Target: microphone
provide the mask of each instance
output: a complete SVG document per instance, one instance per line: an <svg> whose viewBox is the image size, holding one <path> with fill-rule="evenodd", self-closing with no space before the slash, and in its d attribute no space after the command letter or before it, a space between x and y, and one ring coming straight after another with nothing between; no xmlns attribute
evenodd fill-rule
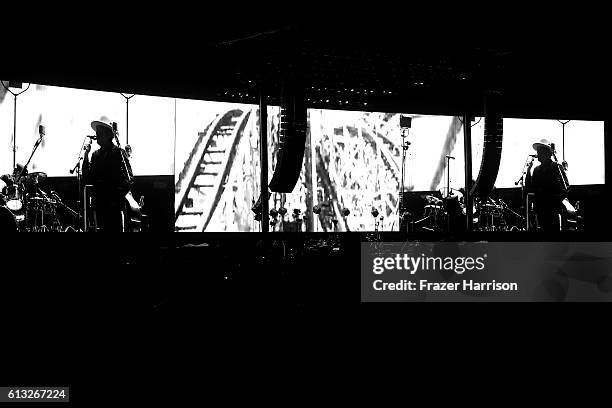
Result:
<svg viewBox="0 0 612 408"><path fill-rule="evenodd" d="M112 127L113 133L115 133L116 135L117 131L117 124L116 122L112 122Z"/></svg>
<svg viewBox="0 0 612 408"><path fill-rule="evenodd" d="M39 134L41 138L44 136L45 136L45 126L43 125L39 125Z"/></svg>
<svg viewBox="0 0 612 408"><path fill-rule="evenodd" d="M446 158L451 159L455 159L455 157L447 155Z"/></svg>
<svg viewBox="0 0 612 408"><path fill-rule="evenodd" d="M85 137L95 140L97 139L97 136L93 135L93 136L91 135L88 135Z"/></svg>
<svg viewBox="0 0 612 408"><path fill-rule="evenodd" d="M535 154L530 154L529 157L537 158L537 155Z"/></svg>

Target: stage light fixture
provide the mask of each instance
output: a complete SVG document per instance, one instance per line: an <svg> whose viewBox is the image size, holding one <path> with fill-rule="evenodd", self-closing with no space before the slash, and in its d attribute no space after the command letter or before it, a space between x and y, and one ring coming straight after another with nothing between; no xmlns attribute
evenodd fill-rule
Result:
<svg viewBox="0 0 612 408"><path fill-rule="evenodd" d="M400 115L400 128L405 129L410 129L411 127L411 125L412 117L405 115Z"/></svg>
<svg viewBox="0 0 612 408"><path fill-rule="evenodd" d="M375 208L373 207L371 211L371 215L375 218L379 215L379 211Z"/></svg>
<svg viewBox="0 0 612 408"><path fill-rule="evenodd" d="M349 215L350 214L350 210L349 209L345 207L345 208L342 209L342 213L345 217Z"/></svg>
<svg viewBox="0 0 612 408"><path fill-rule="evenodd" d="M319 205L315 205L312 210L314 214L320 214L321 210L321 207Z"/></svg>
<svg viewBox="0 0 612 408"><path fill-rule="evenodd" d="M287 213L287 209L283 207L280 207L278 211L281 216L283 216Z"/></svg>

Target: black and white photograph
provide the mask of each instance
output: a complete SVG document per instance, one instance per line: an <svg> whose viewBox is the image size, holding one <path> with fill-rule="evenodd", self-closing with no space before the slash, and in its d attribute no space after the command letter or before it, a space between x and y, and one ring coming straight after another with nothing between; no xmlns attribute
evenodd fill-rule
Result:
<svg viewBox="0 0 612 408"><path fill-rule="evenodd" d="M159 391L171 406L189 404L160 383L162 374L185 372L161 369L161 362L193 361L196 367L233 382L231 363L208 371L208 358L245 353L253 337L271 330L263 321L273 318L272 328L295 327L301 334L282 332L271 344L287 346L327 320L337 329L355 319L359 333L377 333L365 324L384 316L418 334L414 320L462 321L479 308L505 303L511 317L519 304L612 302L612 231L609 84L606 26L592 21L586 29L577 29L578 15L537 15L532 11L496 18L387 10L380 17L361 7L335 15L312 4L292 19L271 17L270 5L261 5L262 18L232 3L222 9L176 18L171 11L155 24L143 15L132 19L104 10L65 25L50 17L7 30L0 63L0 266L2 273L0 312L15 363L7 361L14 373L0 383L0 403L60 402L85 407L96 401L121 402L95 385L129 377L126 361L137 362L139 387L150 402ZM29 350L43 350L64 368L41 364ZM435 302L444 317L427 320L425 312ZM475 303L469 312L459 312L459 303ZM126 401L144 401L125 388ZM29 371L20 354L39 367ZM113 365L108 376L96 367Z"/></svg>

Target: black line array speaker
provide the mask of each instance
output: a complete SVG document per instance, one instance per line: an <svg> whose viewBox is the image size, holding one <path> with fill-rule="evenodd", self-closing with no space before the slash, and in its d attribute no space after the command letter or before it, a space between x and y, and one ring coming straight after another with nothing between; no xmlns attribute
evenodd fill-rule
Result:
<svg viewBox="0 0 612 408"><path fill-rule="evenodd" d="M305 102L303 86L296 82L287 82L283 87L281 96L280 113L279 146L276 165L272 179L269 185L271 191L275 192L288 193L292 192L299 178L303 161L305 147L307 127L307 110Z"/></svg>
<svg viewBox="0 0 612 408"><path fill-rule="evenodd" d="M495 182L498 174L502 151L503 133L503 116L501 110L501 94L497 92L490 92L486 94L485 105L485 124L483 150L481 165L478 176L470 194L474 197L484 198L489 196L494 187ZM464 125L469 126L469 124Z"/></svg>

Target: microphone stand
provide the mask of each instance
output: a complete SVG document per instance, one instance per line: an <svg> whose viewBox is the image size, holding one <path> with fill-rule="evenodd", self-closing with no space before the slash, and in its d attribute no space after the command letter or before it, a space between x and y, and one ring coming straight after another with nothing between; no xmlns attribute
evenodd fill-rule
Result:
<svg viewBox="0 0 612 408"><path fill-rule="evenodd" d="M42 141L44 134L44 132L42 132L39 137L35 144L28 160L25 165L22 169L19 175L16 179L14 183L18 185L27 170L27 168L31 161L38 147ZM27 226L28 224L28 211L24 211L25 217L25 222ZM27 194L24 194L25 202L24 204L27 204Z"/></svg>
<svg viewBox="0 0 612 408"><path fill-rule="evenodd" d="M529 155L527 160L524 165L522 173L519 179L515 182L515 186L518 186L520 183L522 187L524 187L525 177L528 171L528 159L533 156Z"/></svg>
<svg viewBox="0 0 612 408"><path fill-rule="evenodd" d="M515 183L515 185L521 185L521 201L525 207L526 217L520 217L526 221L526 230L529 230L529 203L527 203L527 197L525 191L525 178L529 170L528 163L529 159L533 156L529 155L527 160L524 165L522 173L519 179Z"/></svg>
<svg viewBox="0 0 612 408"><path fill-rule="evenodd" d="M14 184L18 185L23 177L34 155L44 136L44 131L41 131L40 135L34 146L29 158L25 165L22 169L20 173L14 182ZM25 220L26 226L28 222L27 217L28 219L28 211L24 211L25 216ZM24 195L25 200L25 204L27 204L27 194ZM22 93L25 92L24 90ZM15 149L14 152L15 154Z"/></svg>
<svg viewBox="0 0 612 408"><path fill-rule="evenodd" d="M27 162L21 171L15 182L16 183L18 183L24 175L31 160L32 159L35 152L42 141L43 137L42 133L39 138L35 143L34 147Z"/></svg>
<svg viewBox="0 0 612 408"><path fill-rule="evenodd" d="M51 192L51 197L60 205L65 209L70 212L73 217L79 217L80 219L80 213L79 213L75 211L63 202L56 192L52 191Z"/></svg>
<svg viewBox="0 0 612 408"><path fill-rule="evenodd" d="M81 225L83 221L83 215L81 211L81 193L82 189L81 164L84 159L84 147L87 139L87 135L83 141L81 148L79 151L77 163L75 165L69 172L73 175L76 171L77 179L77 208L79 209L78 214L78 225L83 227L82 231L86 231L86 225Z"/></svg>
<svg viewBox="0 0 612 408"><path fill-rule="evenodd" d="M409 132L410 127L401 128L402 146L402 156L401 179L400 194L399 198L398 215L398 232L401 227L401 222L402 214L405 209L404 207L405 179L405 167L407 151L412 142L407 141L407 137ZM377 229L377 223L376 225L376 231Z"/></svg>
<svg viewBox="0 0 612 408"><path fill-rule="evenodd" d="M455 158L449 155L446 155L447 167L447 184L446 199L450 199L451 195L450 182L450 160ZM447 221L447 233L451 235L451 216L448 203L445 203L445 210Z"/></svg>
<svg viewBox="0 0 612 408"><path fill-rule="evenodd" d="M449 155L446 155L447 165L447 183L446 198L449 198L451 194L450 187L450 160L455 158Z"/></svg>
<svg viewBox="0 0 612 408"><path fill-rule="evenodd" d="M499 201L504 209L505 209L511 213L522 221L526 220L525 219L523 216L517 213L509 207L509 206L506 202L501 199L499 199Z"/></svg>

